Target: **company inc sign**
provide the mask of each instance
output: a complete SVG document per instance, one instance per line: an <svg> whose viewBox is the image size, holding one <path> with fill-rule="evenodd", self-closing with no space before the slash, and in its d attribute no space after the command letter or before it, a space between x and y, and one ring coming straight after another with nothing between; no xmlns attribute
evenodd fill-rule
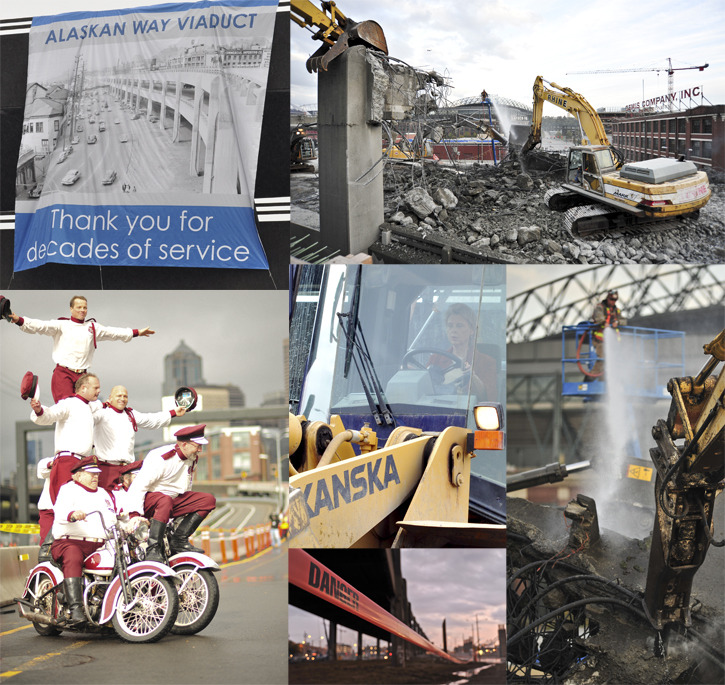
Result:
<svg viewBox="0 0 725 685"><path fill-rule="evenodd" d="M688 100L701 97L703 94L703 89L701 85L670 94L661 95L653 98L630 104L625 107L625 111L637 111L650 108L658 108L681 102L684 100Z"/></svg>

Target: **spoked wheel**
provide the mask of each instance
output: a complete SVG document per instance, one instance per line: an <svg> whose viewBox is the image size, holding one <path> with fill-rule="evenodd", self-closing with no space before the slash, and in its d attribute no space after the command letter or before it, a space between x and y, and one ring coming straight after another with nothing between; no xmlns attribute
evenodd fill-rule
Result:
<svg viewBox="0 0 725 685"><path fill-rule="evenodd" d="M179 587L179 613L171 632L178 634L194 634L199 632L209 624L217 611L219 600L219 590L217 581L212 572L207 569L199 569L195 567L176 567L175 570L181 581Z"/></svg>
<svg viewBox="0 0 725 685"><path fill-rule="evenodd" d="M54 587L54 583L50 576L46 573L40 572L33 578L26 594L26 599L29 599L40 611L44 615L50 618L57 618L56 612L54 612L55 594L51 592L43 597L43 595ZM55 636L60 634L62 630L55 626L43 623L33 622L33 626L37 633L42 636Z"/></svg>
<svg viewBox="0 0 725 685"><path fill-rule="evenodd" d="M121 638L129 642L142 643L156 642L169 632L177 617L179 605L178 596L172 582L163 577L148 575L142 575L131 580L131 602L126 609L122 595L112 619L114 629Z"/></svg>

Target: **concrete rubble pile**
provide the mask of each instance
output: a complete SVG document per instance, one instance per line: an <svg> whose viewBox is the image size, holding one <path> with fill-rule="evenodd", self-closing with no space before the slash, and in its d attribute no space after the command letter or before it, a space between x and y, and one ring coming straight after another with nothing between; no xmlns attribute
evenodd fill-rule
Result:
<svg viewBox="0 0 725 685"><path fill-rule="evenodd" d="M633 238L614 230L601 240L575 238L562 228L562 215L544 206L543 197L548 189L559 185L563 160L558 166L552 155L540 153L535 166L541 170L525 169L518 159L507 159L498 166L478 164L454 167L433 164L387 165L385 174L385 222L380 229L402 227L426 235L462 243L474 251L479 248L503 260L523 262L601 264L622 263L720 263L725 257L725 189L721 179L711 179L712 197L697 219L686 218L678 228L643 234Z"/></svg>

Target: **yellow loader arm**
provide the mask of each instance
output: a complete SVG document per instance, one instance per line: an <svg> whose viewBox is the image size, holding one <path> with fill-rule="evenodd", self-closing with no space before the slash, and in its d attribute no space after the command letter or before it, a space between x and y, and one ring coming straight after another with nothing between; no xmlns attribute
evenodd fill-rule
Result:
<svg viewBox="0 0 725 685"><path fill-rule="evenodd" d="M306 67L310 73L319 71L321 69L326 71L330 62L349 47L360 44L375 48L388 55L387 43L382 29L377 22L369 20L358 23L347 17L338 9L334 1L321 1L321 10L309 0L291 0L291 20L304 28L316 26L319 30L313 34L313 38L322 41L323 45L307 60Z"/></svg>
<svg viewBox="0 0 725 685"><path fill-rule="evenodd" d="M397 427L380 449L374 434L370 430L346 431L337 417L332 417L323 453L320 457L320 422L312 422L306 428L303 443L296 459L298 465L290 473L290 543L292 547L317 548L439 546L455 541L458 546L505 546L505 525L468 524L471 464L476 444L472 431L452 426L435 435L423 434L417 428ZM491 430L486 435L488 449L503 449L503 431ZM350 442L357 442L362 448L359 456L352 451Z"/></svg>
<svg viewBox="0 0 725 685"><path fill-rule="evenodd" d="M611 146L602 123L596 111L583 96L572 90L544 80L542 76L536 76L533 89L534 96L531 132L528 139L522 149L522 153L526 153L541 142L542 111L544 102L550 102L575 116L579 123L582 136L581 145L602 145ZM545 87L545 83L551 86L555 90Z"/></svg>

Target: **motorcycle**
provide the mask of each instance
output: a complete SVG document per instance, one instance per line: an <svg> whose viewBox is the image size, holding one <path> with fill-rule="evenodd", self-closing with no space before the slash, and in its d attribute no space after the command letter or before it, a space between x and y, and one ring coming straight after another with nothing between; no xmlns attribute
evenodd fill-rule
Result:
<svg viewBox="0 0 725 685"><path fill-rule="evenodd" d="M220 596L218 582L213 574L222 570L212 558L204 554L193 552L183 552L170 555L170 540L180 519L169 524L164 541L165 553L169 565L175 572L180 580L177 590L179 601L179 611L176 621L171 629L171 633L187 635L195 634L207 627L216 614Z"/></svg>
<svg viewBox="0 0 725 685"><path fill-rule="evenodd" d="M30 572L22 598L16 598L19 614L32 622L36 632L43 636L59 635L63 630L78 630L84 632L110 632L111 628L123 640L134 643L151 643L159 640L174 628L179 612L179 598L175 584L183 582L179 574L168 565L142 559L142 541L148 537L148 524L142 519L125 528L119 522L107 526L100 511L94 511L87 515L99 514L107 538L104 545L85 559L82 572L83 608L87 621L79 623L70 622L70 611L64 588L64 573L53 561L37 564Z"/></svg>

